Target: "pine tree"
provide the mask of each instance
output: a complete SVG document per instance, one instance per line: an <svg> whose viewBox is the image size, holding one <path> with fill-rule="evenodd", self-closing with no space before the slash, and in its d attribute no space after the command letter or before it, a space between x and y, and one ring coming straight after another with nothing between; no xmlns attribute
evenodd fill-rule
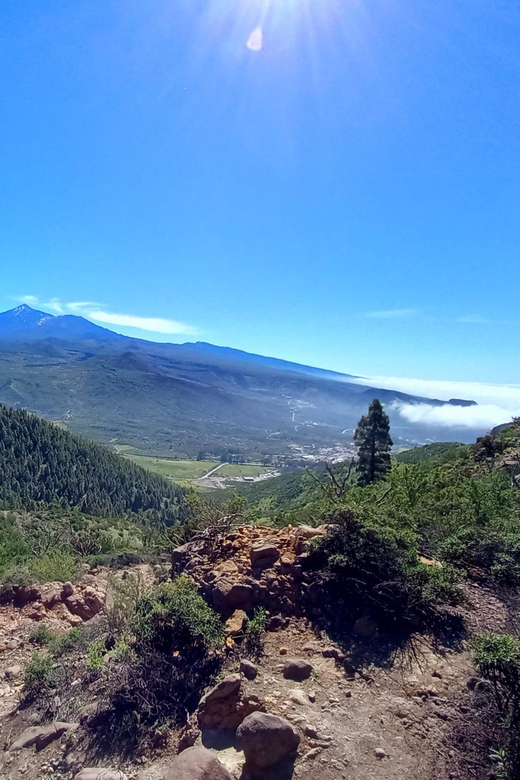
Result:
<svg viewBox="0 0 520 780"><path fill-rule="evenodd" d="M390 454L390 449L393 443L390 434L390 421L388 416L384 411L379 399L374 399L370 405L368 413L361 418L355 431L354 440L358 450L358 485L363 486L375 481L384 477L391 467Z"/></svg>

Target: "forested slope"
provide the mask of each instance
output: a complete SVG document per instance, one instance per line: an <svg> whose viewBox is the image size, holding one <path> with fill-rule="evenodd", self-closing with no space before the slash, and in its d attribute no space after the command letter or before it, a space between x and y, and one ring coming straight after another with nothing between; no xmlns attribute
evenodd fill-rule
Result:
<svg viewBox="0 0 520 780"><path fill-rule="evenodd" d="M13 410L0 405L0 501L9 507L30 509L40 503L55 503L76 508L85 513L115 517L152 510L161 520L172 521L182 516L184 489L131 463L103 447L76 436L23 410Z"/></svg>

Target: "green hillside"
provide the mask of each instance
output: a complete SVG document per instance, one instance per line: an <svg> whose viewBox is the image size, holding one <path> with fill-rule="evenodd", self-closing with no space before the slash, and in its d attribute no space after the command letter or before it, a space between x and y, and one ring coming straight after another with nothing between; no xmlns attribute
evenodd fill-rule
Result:
<svg viewBox="0 0 520 780"><path fill-rule="evenodd" d="M37 506L54 503L97 516L120 517L135 513L152 512L160 521L173 522L182 517L184 489L158 475L152 473L98 445L76 436L23 410L15 410L0 406L0 500L6 507L31 509Z"/></svg>
<svg viewBox="0 0 520 780"><path fill-rule="evenodd" d="M435 443L413 448L402 452L395 456L395 460L400 463L417 463L441 458L454 457L461 453L465 445L458 442L435 442Z"/></svg>

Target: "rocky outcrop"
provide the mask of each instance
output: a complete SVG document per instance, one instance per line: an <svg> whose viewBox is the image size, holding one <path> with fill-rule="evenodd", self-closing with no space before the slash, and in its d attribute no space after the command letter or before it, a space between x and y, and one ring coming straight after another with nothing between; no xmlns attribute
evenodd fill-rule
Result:
<svg viewBox="0 0 520 780"><path fill-rule="evenodd" d="M227 770L212 752L202 747L190 747L185 750L176 757L171 764L169 769L166 774L164 780L232 780L231 776Z"/></svg>
<svg viewBox="0 0 520 780"><path fill-rule="evenodd" d="M302 593L307 589L308 539L328 533L326 525L313 530L307 526L278 529L255 526L242 526L226 536L215 539L197 538L172 552L172 570L175 575L184 572L191 576L208 602L227 620L240 611L252 616L258 607L263 607L271 615L297 616L302 614Z"/></svg>
<svg viewBox="0 0 520 780"><path fill-rule="evenodd" d="M53 582L42 585L24 586L13 586L4 596L4 601L9 599L18 610L21 618L28 618L35 621L43 621L47 618L66 621L71 626L76 626L91 619L103 610L106 596L106 579L98 578L93 575L87 575L84 581L75 585L69 582L63 583Z"/></svg>
<svg viewBox="0 0 520 780"><path fill-rule="evenodd" d="M238 728L236 736L237 748L244 751L247 767L252 771L265 769L275 765L296 752L300 741L300 737L294 727L284 718L272 714L256 712L248 716Z"/></svg>

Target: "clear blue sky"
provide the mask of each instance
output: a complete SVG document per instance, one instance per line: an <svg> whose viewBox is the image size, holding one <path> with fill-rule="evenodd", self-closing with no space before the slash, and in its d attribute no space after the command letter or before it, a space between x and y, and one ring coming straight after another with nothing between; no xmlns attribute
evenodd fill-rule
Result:
<svg viewBox="0 0 520 780"><path fill-rule="evenodd" d="M170 341L203 340L355 373L492 382L520 382L518 347L520 284L520 7L510 0L205 0L4 0L0 10L0 207L1 309L11 308L24 296L46 309L82 312L125 333ZM120 316L174 320L190 327L136 320L148 329L134 329ZM258 26L263 28L263 47L258 50Z"/></svg>

